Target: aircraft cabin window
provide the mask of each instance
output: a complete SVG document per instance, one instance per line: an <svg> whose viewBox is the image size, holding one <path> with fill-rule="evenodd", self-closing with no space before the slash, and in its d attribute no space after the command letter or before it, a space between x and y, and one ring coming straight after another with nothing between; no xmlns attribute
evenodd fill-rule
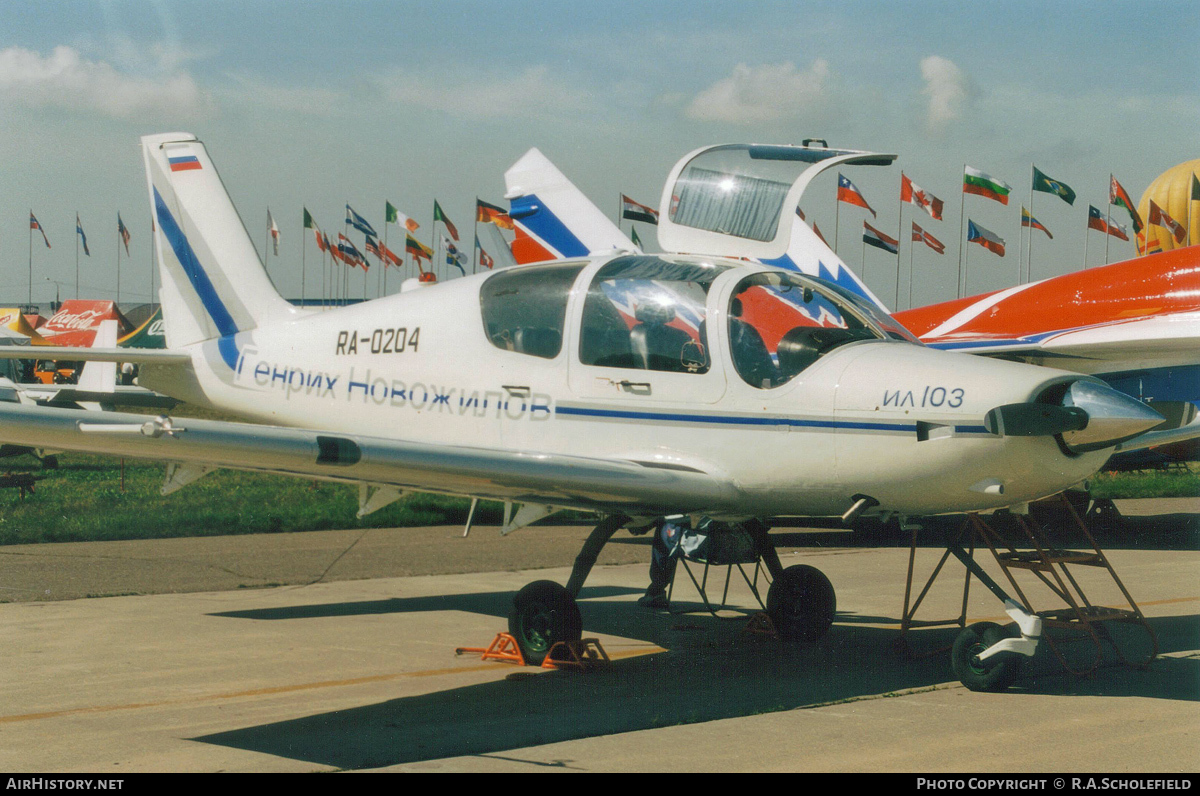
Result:
<svg viewBox="0 0 1200 796"><path fill-rule="evenodd" d="M491 342L499 348L551 360L561 352L568 298L573 285L584 264L525 267L500 271L483 283L480 299L484 330Z"/></svg>
<svg viewBox="0 0 1200 796"><path fill-rule="evenodd" d="M580 361L586 365L684 373L706 373L711 365L705 326L707 293L714 279L728 267L699 263L670 261L652 256L631 256L614 259L599 270L592 281L584 305L580 338Z"/></svg>
<svg viewBox="0 0 1200 796"><path fill-rule="evenodd" d="M867 323L834 293L815 287L802 279L779 273L759 273L745 279L735 288L729 311L730 346L735 368L744 381L757 388L769 389L786 383L831 350L853 341L882 339L882 334Z"/></svg>

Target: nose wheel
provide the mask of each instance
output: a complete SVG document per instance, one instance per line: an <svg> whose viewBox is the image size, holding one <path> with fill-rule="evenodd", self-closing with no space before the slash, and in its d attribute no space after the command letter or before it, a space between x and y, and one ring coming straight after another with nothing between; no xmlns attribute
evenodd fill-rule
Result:
<svg viewBox="0 0 1200 796"><path fill-rule="evenodd" d="M582 618L574 597L566 588L552 581L543 580L528 584L516 595L509 617L509 632L515 639L526 662L531 665L541 665L554 643L577 641L582 638Z"/></svg>
<svg viewBox="0 0 1200 796"><path fill-rule="evenodd" d="M1005 691L1020 675L1023 660L1022 656L1012 652L1000 652L985 659L978 657L987 650L1010 636L1000 625L989 622L980 622L969 626L960 632L953 645L951 652L951 664L954 673L967 688L974 691L993 692Z"/></svg>

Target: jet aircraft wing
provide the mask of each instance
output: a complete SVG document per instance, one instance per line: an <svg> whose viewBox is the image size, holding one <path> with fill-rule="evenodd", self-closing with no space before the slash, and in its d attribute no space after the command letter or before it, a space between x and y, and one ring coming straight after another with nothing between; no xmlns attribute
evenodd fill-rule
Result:
<svg viewBox="0 0 1200 796"><path fill-rule="evenodd" d="M717 514L729 512L739 501L739 490L727 478L678 465L544 453L454 446L295 428L184 418L175 419L129 414L98 416L91 412L0 403L0 431L7 443L179 463L198 467L248 470L343 482L571 508L651 515L689 511Z"/></svg>

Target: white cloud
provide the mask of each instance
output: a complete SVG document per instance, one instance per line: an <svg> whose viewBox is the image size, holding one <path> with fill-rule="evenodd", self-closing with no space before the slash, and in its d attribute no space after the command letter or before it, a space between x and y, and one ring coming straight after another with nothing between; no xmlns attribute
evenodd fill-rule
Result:
<svg viewBox="0 0 1200 796"><path fill-rule="evenodd" d="M47 57L19 47L13 47L0 51L0 99L32 106L55 106L78 109L85 108L115 117L130 118L152 113L191 116L201 115L212 110L213 103L209 93L201 89L187 73L177 71L160 79L137 77L122 73L108 63L85 60L71 47L59 46Z"/></svg>
<svg viewBox="0 0 1200 796"><path fill-rule="evenodd" d="M561 115L585 110L590 105L585 92L571 88L550 74L547 66L536 66L508 78L480 77L460 78L452 82L440 76L434 78L398 72L380 79L392 101L403 104L411 104L467 118L522 118Z"/></svg>
<svg viewBox="0 0 1200 796"><path fill-rule="evenodd" d="M970 98L969 82L965 74L954 62L940 56L932 55L921 60L920 69L925 85L922 91L928 98L927 125L932 129L940 129L950 122L960 118L963 107Z"/></svg>
<svg viewBox="0 0 1200 796"><path fill-rule="evenodd" d="M818 109L825 99L825 90L830 74L828 62L817 58L809 69L800 72L792 62L754 67L738 63L731 75L718 81L697 95L685 110L688 117L699 120L752 124L796 118Z"/></svg>

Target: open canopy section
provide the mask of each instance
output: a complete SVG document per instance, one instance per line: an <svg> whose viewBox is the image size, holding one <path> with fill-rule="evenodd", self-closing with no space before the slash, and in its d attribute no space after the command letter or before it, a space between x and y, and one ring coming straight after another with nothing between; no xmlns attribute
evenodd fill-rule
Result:
<svg viewBox="0 0 1200 796"><path fill-rule="evenodd" d="M796 207L807 185L820 173L838 164L890 165L897 156L853 150L832 149L819 142L805 141L803 146L743 144L716 145L694 151L678 162L667 179L661 202L658 236L661 247L672 252L766 259L782 257L790 242Z"/></svg>

